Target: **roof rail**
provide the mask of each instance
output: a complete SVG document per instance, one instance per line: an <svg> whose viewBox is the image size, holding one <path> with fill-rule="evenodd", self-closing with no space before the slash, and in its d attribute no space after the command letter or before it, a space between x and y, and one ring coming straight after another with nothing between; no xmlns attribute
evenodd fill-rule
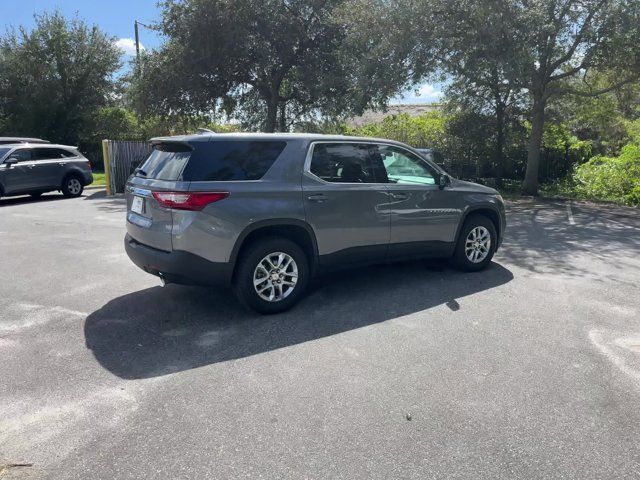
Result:
<svg viewBox="0 0 640 480"><path fill-rule="evenodd" d="M210 134L217 133L207 128L198 128L196 131L197 134Z"/></svg>

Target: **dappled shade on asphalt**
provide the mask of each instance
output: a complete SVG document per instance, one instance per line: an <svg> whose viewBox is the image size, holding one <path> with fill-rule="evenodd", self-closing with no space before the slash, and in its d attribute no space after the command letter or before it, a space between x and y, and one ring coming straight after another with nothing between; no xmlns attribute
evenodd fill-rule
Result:
<svg viewBox="0 0 640 480"><path fill-rule="evenodd" d="M429 322L428 309L442 305L455 310L460 308L457 299L503 285L514 278L510 271L494 262L484 272L462 273L451 269L443 262L431 261L378 266L333 274L318 279L307 296L292 311L273 316L262 316L244 311L229 291L171 285L146 289L116 298L88 316L85 325L86 343L102 366L119 377L129 379L154 377L249 356L329 336L418 312L424 312L424 321Z"/></svg>
<svg viewBox="0 0 640 480"><path fill-rule="evenodd" d="M640 237L637 233L640 226L640 211L635 208L538 199L534 201L528 200L520 200L510 203L507 215L507 228L504 242L497 255L497 261L504 257L511 264L539 274L554 273L569 277L604 282L613 280L595 269L592 262L579 263L574 260L579 256L585 256L594 260L610 261L613 257L619 262L624 262L625 255L619 256L617 254L632 251L640 252Z"/></svg>

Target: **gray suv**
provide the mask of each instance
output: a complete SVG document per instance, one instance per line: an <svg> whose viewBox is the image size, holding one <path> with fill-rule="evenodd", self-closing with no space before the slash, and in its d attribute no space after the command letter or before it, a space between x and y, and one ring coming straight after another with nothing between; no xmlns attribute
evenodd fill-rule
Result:
<svg viewBox="0 0 640 480"><path fill-rule="evenodd" d="M90 162L75 147L51 144L8 144L0 145L0 196L30 195L36 197L46 192L58 190L68 197L76 197L81 195L85 186L93 182L93 176Z"/></svg>
<svg viewBox="0 0 640 480"><path fill-rule="evenodd" d="M127 182L127 233L124 246L132 261L147 272L161 277L163 283L231 285L242 303L262 313L276 313L290 308L302 296L310 278L324 271L371 263L429 257L448 257L461 269L473 271L486 267L501 242L505 228L505 212L501 196L491 188L451 178L444 170L403 143L379 139L303 134L201 134L152 139L153 152Z"/></svg>

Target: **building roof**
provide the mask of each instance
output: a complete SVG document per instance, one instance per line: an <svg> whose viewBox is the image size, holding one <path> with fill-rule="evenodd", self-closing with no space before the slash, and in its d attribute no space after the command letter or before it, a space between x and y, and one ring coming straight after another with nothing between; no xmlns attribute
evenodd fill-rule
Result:
<svg viewBox="0 0 640 480"><path fill-rule="evenodd" d="M386 109L376 110L367 110L361 115L347 119L346 122L349 126L356 127L360 127L368 124L379 123L386 117L393 115L404 114L409 114L409 116L414 117L433 111L441 109L441 105L437 103L426 103L422 104L399 104L386 106Z"/></svg>

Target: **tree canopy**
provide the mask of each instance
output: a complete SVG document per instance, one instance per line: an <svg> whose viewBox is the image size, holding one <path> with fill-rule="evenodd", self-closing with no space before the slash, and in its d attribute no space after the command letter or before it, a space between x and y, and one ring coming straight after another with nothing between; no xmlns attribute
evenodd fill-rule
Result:
<svg viewBox="0 0 640 480"><path fill-rule="evenodd" d="M362 26L369 25L373 35L382 26L371 14L370 1L322 0L268 0L261 2L245 0L166 0L163 5L163 16L158 28L169 39L161 49L150 54L144 61L142 78L135 82L136 94L146 108L158 113L215 111L220 105L229 114L235 113L249 125L269 131L289 129L292 122L310 117L331 116L350 111L357 112L372 104L383 104L406 82L401 55L397 55L389 42L372 42L372 36L362 37ZM392 76L387 74L395 65L397 69Z"/></svg>
<svg viewBox="0 0 640 480"><path fill-rule="evenodd" d="M465 80L478 92L484 89L494 90L498 105L500 93L524 90L528 93L529 115L532 127L528 142L527 166L523 189L526 194L537 194L540 151L549 99L570 95L584 97L597 96L636 80L640 71L640 8L637 0L462 0L454 3L444 0L429 0L415 4L409 4L410 19L414 19L414 30L419 37L414 62L420 65L438 65ZM593 71L615 70L619 74L598 88L591 82ZM424 73L424 69L416 68L418 74Z"/></svg>
<svg viewBox="0 0 640 480"><path fill-rule="evenodd" d="M30 32L23 28L11 30L0 40L0 132L11 135L37 136L63 143L77 145L83 132L94 128L96 110L107 104L114 91L113 75L120 66L120 52L114 44L113 39L94 26L89 26L78 18L66 20L60 13L37 15L35 28Z"/></svg>

